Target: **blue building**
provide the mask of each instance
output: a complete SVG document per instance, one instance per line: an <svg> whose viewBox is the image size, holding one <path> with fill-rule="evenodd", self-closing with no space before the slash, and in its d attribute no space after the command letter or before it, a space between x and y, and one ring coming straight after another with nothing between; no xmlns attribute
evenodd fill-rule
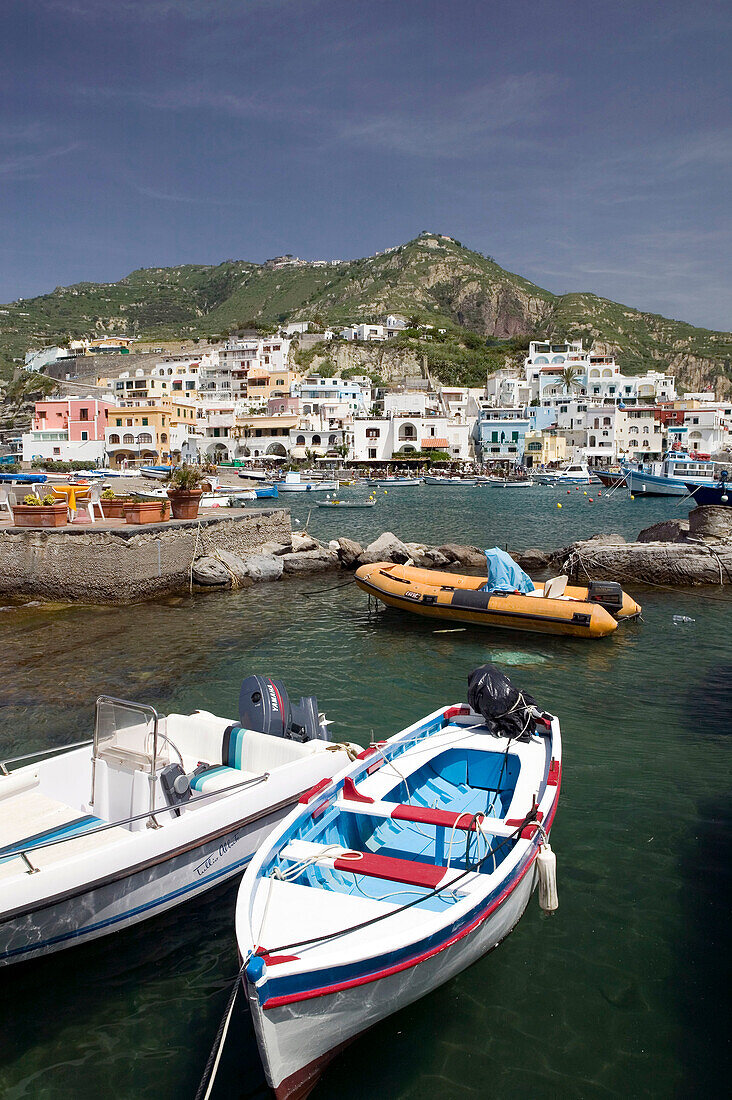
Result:
<svg viewBox="0 0 732 1100"><path fill-rule="evenodd" d="M480 462L501 462L516 465L523 465L526 433L531 429L531 421L524 408L505 409L488 407L480 407L473 430L476 456Z"/></svg>

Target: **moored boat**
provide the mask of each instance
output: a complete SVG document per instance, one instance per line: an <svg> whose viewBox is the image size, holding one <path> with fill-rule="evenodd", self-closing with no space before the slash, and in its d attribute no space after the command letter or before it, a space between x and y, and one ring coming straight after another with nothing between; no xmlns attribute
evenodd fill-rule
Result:
<svg viewBox="0 0 732 1100"><path fill-rule="evenodd" d="M514 688L498 670L486 665L471 675L467 703L444 707L385 741L370 745L342 775L314 787L255 856L242 881L237 902L236 931L244 982L266 1078L278 1100L299 1100L310 1093L326 1066L346 1044L373 1025L434 990L497 946L518 923L538 881L543 908L556 909L555 861L547 840L557 807L563 766L559 719L540 711L534 700Z"/></svg>
<svg viewBox="0 0 732 1100"><path fill-rule="evenodd" d="M475 486L478 480L474 477L453 477L438 475L431 475L424 478L425 485L437 486L462 487Z"/></svg>
<svg viewBox="0 0 732 1100"><path fill-rule="evenodd" d="M396 488L413 487L421 484L422 479L418 477L406 477L391 477L379 479L379 478L372 479L372 482L382 488Z"/></svg>
<svg viewBox="0 0 732 1100"><path fill-rule="evenodd" d="M626 483L631 493L636 495L675 496L687 496L687 484L695 486L714 486L715 463L707 458L703 459L678 448L673 448L665 453L662 462L642 463L623 467Z"/></svg>
<svg viewBox="0 0 732 1100"><path fill-rule="evenodd" d="M349 759L345 750L328 744L325 725L312 697L291 705L282 683L263 677L250 677L242 684L238 722L202 711L163 717L148 705L105 697L97 699L93 740L64 748L3 761L0 777L0 966L27 960L120 930L171 908L240 873L262 841L307 788L342 769Z"/></svg>
<svg viewBox="0 0 732 1100"><path fill-rule="evenodd" d="M586 463L569 463L560 469L538 472L532 475L535 482L541 485L548 485L587 484L592 482L594 475L590 472Z"/></svg>
<svg viewBox="0 0 732 1100"><path fill-rule="evenodd" d="M701 485L691 482L686 483L687 491L697 505L716 505L732 507L732 490L724 474L716 485Z"/></svg>
<svg viewBox="0 0 732 1100"><path fill-rule="evenodd" d="M337 500L316 501L317 507L324 508L359 509L375 507L377 502L375 499L359 500Z"/></svg>
<svg viewBox="0 0 732 1100"><path fill-rule="evenodd" d="M640 616L641 607L615 582L590 581L587 587L568 586L566 575L537 585L498 547L487 552L491 574L488 578L469 576L383 562L360 566L355 573L356 583L361 589L388 606L423 616L484 626L587 638L603 637L615 631L620 620Z"/></svg>
<svg viewBox="0 0 732 1100"><path fill-rule="evenodd" d="M308 492L333 491L339 488L337 480L331 480L303 479L300 473L295 471L287 473L284 480L275 483L279 493L290 492Z"/></svg>

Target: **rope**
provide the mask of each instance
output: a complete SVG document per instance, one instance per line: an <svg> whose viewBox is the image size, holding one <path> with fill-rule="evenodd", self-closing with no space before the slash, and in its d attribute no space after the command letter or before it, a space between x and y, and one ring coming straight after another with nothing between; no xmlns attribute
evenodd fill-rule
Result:
<svg viewBox="0 0 732 1100"><path fill-rule="evenodd" d="M193 555L189 569L189 594L192 595L193 591L193 568L196 560L199 540L201 532L201 520L199 519L197 526L197 532Z"/></svg>
<svg viewBox="0 0 732 1100"><path fill-rule="evenodd" d="M202 1077L195 1095L195 1100L209 1100L214 1085L230 1022L244 971L249 961L249 954L242 964L231 986L226 1008L218 1027L214 1040Z"/></svg>
<svg viewBox="0 0 732 1100"><path fill-rule="evenodd" d="M680 586L668 585L644 579L640 580L627 572L619 571L614 567L615 574L624 580L628 580L651 587L673 592L678 594ZM592 579L585 565L585 559L576 551L572 551L563 564L562 569L571 573L575 564L581 565L588 579ZM719 597L695 590L694 595L700 598L727 604L732 603L732 599L725 597ZM591 557L587 557L586 561L600 569L604 569L603 563L599 562ZM706 546L703 542L701 545Z"/></svg>

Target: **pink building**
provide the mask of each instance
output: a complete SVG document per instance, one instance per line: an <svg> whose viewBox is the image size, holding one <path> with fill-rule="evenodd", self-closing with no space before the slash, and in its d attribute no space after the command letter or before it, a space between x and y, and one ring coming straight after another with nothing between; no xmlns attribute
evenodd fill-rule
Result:
<svg viewBox="0 0 732 1100"><path fill-rule="evenodd" d="M109 410L114 408L114 402L89 397L85 398L48 398L36 403L30 432L23 434L23 460L54 459L64 461L87 461L92 465L103 460L105 453L105 429L108 425Z"/></svg>
<svg viewBox="0 0 732 1100"><path fill-rule="evenodd" d="M282 414L291 415L299 415L300 411L300 398L287 395L280 397L269 397L267 404L267 409L268 415L273 416Z"/></svg>

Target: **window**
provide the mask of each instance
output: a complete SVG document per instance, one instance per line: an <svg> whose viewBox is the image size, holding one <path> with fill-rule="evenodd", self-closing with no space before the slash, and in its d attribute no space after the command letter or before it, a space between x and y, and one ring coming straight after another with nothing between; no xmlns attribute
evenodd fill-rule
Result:
<svg viewBox="0 0 732 1100"><path fill-rule="evenodd" d="M133 424L133 420L130 418L129 417L126 421L126 426L132 426Z"/></svg>
<svg viewBox="0 0 732 1100"><path fill-rule="evenodd" d="M88 432L89 431L82 431L81 434L81 440L83 441L87 441L89 437Z"/></svg>
<svg viewBox="0 0 732 1100"><path fill-rule="evenodd" d="M134 444L134 436L130 433L126 433L123 437L123 444Z"/></svg>
<svg viewBox="0 0 732 1100"><path fill-rule="evenodd" d="M317 446L321 445L321 439L320 435L313 435L312 438L312 444L313 446Z"/></svg>
<svg viewBox="0 0 732 1100"><path fill-rule="evenodd" d="M304 446L306 442L304 435L298 435L296 441L296 445L299 446Z"/></svg>
<svg viewBox="0 0 732 1100"><path fill-rule="evenodd" d="M79 411L79 419L83 421L88 421L89 417L89 410L86 408L81 408Z"/></svg>
<svg viewBox="0 0 732 1100"><path fill-rule="evenodd" d="M148 426L148 419L147 417L143 417L141 422L142 424L142 426Z"/></svg>
<svg viewBox="0 0 732 1100"><path fill-rule="evenodd" d="M60 455L61 451L61 447L53 447L53 454L56 455Z"/></svg>
<svg viewBox="0 0 732 1100"><path fill-rule="evenodd" d="M370 459L374 459L377 457L377 453L376 448L369 448L368 452L368 456Z"/></svg>
<svg viewBox="0 0 732 1100"><path fill-rule="evenodd" d="M138 442L140 443L151 444L153 440L152 439L152 435L145 432L138 435Z"/></svg>
<svg viewBox="0 0 732 1100"><path fill-rule="evenodd" d="M120 438L118 434L114 433L109 435L109 445L118 445L120 442Z"/></svg>
<svg viewBox="0 0 732 1100"><path fill-rule="evenodd" d="M375 439L380 437L380 428L370 428L366 430L366 439Z"/></svg>
<svg viewBox="0 0 732 1100"><path fill-rule="evenodd" d="M116 421L116 426L122 427L122 420L121 418L117 418Z"/></svg>
<svg viewBox="0 0 732 1100"><path fill-rule="evenodd" d="M162 443L166 443L167 441L167 434L163 433L160 437Z"/></svg>

